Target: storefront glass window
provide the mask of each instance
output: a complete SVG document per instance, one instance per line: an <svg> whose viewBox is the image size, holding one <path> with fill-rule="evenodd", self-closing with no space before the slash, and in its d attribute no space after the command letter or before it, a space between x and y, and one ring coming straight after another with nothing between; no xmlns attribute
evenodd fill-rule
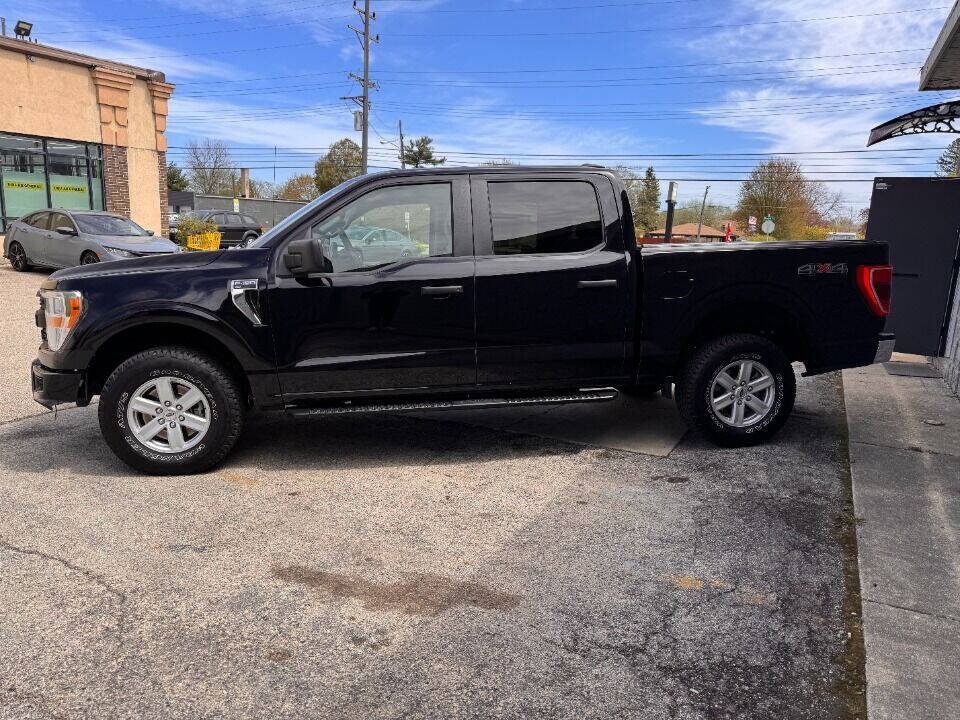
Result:
<svg viewBox="0 0 960 720"><path fill-rule="evenodd" d="M88 145L59 140L36 138L0 133L0 211L0 232L5 231L7 223L35 210L50 207L59 207L71 209L103 209L103 188L101 150L99 145Z"/></svg>

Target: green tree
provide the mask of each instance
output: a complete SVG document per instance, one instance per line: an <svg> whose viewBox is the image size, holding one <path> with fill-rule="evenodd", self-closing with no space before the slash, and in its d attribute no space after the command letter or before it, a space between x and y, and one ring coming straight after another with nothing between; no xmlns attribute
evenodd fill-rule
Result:
<svg viewBox="0 0 960 720"><path fill-rule="evenodd" d="M446 157L436 157L432 145L432 138L424 136L405 143L402 153L404 162L409 166L416 168L441 165L446 162Z"/></svg>
<svg viewBox="0 0 960 720"><path fill-rule="evenodd" d="M328 152L315 163L314 183L318 193L323 193L333 188L347 180L360 175L362 171L362 150L357 144L348 138L344 138L330 146Z"/></svg>
<svg viewBox="0 0 960 720"><path fill-rule="evenodd" d="M937 175L945 177L953 177L960 176L960 139L956 139L951 142L943 152L937 162Z"/></svg>
<svg viewBox="0 0 960 720"><path fill-rule="evenodd" d="M182 170L176 163L171 163L167 165L166 175L168 191L183 191L187 189L189 182Z"/></svg>
<svg viewBox="0 0 960 720"><path fill-rule="evenodd" d="M636 226L643 231L647 232L656 229L660 204L660 186L653 167L648 167L643 178L640 183L639 194L639 204L634 211L634 217Z"/></svg>

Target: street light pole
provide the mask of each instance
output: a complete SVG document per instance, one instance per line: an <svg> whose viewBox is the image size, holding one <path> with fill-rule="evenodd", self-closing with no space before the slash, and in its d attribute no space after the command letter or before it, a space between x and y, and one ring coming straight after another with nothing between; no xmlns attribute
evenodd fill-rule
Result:
<svg viewBox="0 0 960 720"><path fill-rule="evenodd" d="M701 233L705 208L706 201L710 186L706 185L700 215L696 241L698 244L701 240Z"/></svg>
<svg viewBox="0 0 960 720"><path fill-rule="evenodd" d="M674 219L675 208L677 196L677 183L671 180L668 187L667 202L667 211L665 227L664 242L669 243L672 238Z"/></svg>

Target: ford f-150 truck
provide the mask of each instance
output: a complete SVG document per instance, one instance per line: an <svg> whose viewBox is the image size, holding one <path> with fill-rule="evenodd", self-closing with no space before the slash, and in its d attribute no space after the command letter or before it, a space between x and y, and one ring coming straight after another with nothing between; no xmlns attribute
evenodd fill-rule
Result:
<svg viewBox="0 0 960 720"><path fill-rule="evenodd" d="M621 393L673 388L685 422L722 446L764 442L783 425L792 409L796 386L792 362L802 362L807 375L864 365L889 356L893 338L882 333L890 301L891 272L886 245L859 241L637 245L628 196L615 172L591 166L546 168L466 168L388 172L357 177L328 192L243 248L110 262L58 271L42 284L37 321L43 337L32 371L33 397L48 408L67 401L83 405L99 394L100 428L109 447L130 466L152 473L197 473L221 461L235 445L249 410L281 410L294 416L613 400Z"/></svg>

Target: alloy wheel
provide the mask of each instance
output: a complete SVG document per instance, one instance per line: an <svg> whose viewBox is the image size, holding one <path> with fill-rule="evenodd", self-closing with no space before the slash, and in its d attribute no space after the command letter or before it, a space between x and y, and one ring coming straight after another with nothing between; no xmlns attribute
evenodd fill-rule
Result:
<svg viewBox="0 0 960 720"><path fill-rule="evenodd" d="M27 261L24 249L19 243L12 243L9 249L10 261L14 269L19 271L25 269L27 264Z"/></svg>
<svg viewBox="0 0 960 720"><path fill-rule="evenodd" d="M209 403L203 392L193 384L180 378L164 376L144 382L131 396L127 408L127 422L135 438L142 444L152 450L166 454L178 453L192 448L201 442L210 428L211 412Z"/></svg>
<svg viewBox="0 0 960 720"><path fill-rule="evenodd" d="M715 377L710 389L710 403L715 414L724 423L732 427L741 428L752 426L767 417L773 408L776 398L776 385L773 375L767 367L758 361L745 359L735 361L725 366Z"/></svg>

